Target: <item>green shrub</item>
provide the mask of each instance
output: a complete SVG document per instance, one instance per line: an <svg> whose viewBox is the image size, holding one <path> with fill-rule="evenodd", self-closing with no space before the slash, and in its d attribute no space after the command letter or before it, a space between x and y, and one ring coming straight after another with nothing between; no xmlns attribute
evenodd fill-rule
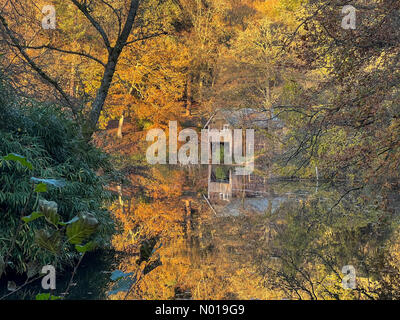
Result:
<svg viewBox="0 0 400 320"><path fill-rule="evenodd" d="M114 228L114 223L106 207L111 198L110 193L105 190L109 175L112 171L112 167L107 156L81 137L80 128L74 121L68 119L68 115L56 106L52 105L46 105L18 97L9 89L3 80L0 84L0 157L13 153L25 157L33 166L32 170L15 161L0 160L0 256L5 256L9 250L12 237L17 230L23 208L27 202L26 216L31 214L38 201L34 196L28 201L29 195L32 188L32 177L64 180L66 184L63 188L49 187L46 193L39 193L43 200L55 201L58 205L58 211L63 221L67 221L82 213L91 213L100 223L94 240L102 246L107 245ZM10 254L11 268L20 273L26 271L27 264L33 261L42 265L50 263L59 265L71 264L78 255L77 251L65 249L56 256L50 252L39 247L35 241L35 230L46 225L43 219L38 219L29 224L24 224L17 236L16 246ZM102 172L101 177L97 172Z"/></svg>

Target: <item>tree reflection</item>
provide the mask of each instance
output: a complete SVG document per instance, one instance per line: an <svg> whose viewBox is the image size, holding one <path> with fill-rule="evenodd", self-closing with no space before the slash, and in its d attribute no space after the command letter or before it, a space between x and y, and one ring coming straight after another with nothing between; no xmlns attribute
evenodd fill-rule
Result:
<svg viewBox="0 0 400 320"><path fill-rule="evenodd" d="M306 201L298 203L294 202L287 202L282 205L275 214L267 217L266 229L274 234L262 254L262 265L261 269L269 280L269 285L278 288L284 292L289 299L392 299L398 297L398 260L396 256L398 239L398 219L394 215L390 216L377 205L370 205L377 199L371 199L371 190L366 190L364 194L358 193L344 199L335 207L335 199L341 196L339 191L322 191L309 197ZM345 289L341 286L344 275L341 271L344 265L353 265L356 270L357 287L353 290Z"/></svg>
<svg viewBox="0 0 400 320"><path fill-rule="evenodd" d="M274 184L267 187L269 204L261 213L243 205L236 215L226 215L222 206L215 213L201 195L201 191L207 190L207 179L200 179L194 184L189 180L202 172L193 172L189 175L183 171L152 168L149 176L131 176L135 183L140 183L142 192L122 206L112 208L121 226L121 233L114 238L113 245L119 251L124 251L128 254L121 262L119 269L129 272L135 272L140 268L139 261L141 247L146 239L156 239L160 246L154 259L161 262L150 272L146 274L127 298L132 299L383 299L399 299L399 248L398 219L395 210L382 210L382 200L369 189L350 193L337 202L343 195L343 189L323 186L306 194L296 195L299 185ZM353 265L356 271L356 288L352 290L342 288L342 268L346 265ZM279 206L272 208L274 197L280 197ZM124 293L110 298L124 298ZM296 196L282 197L290 192Z"/></svg>

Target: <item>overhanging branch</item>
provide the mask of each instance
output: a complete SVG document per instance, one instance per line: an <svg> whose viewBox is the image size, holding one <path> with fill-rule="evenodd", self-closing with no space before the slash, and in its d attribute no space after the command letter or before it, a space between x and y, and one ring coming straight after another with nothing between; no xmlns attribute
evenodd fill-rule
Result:
<svg viewBox="0 0 400 320"><path fill-rule="evenodd" d="M58 83L43 71L32 59L26 52L24 48L20 43L18 39L14 36L13 32L10 30L6 21L2 15L0 15L0 19L1 25L6 33L9 37L14 45L18 50L27 62L39 75L41 77L47 82L53 86L61 95L67 104L71 109L75 116L77 115L77 109L71 101L69 97L63 90Z"/></svg>

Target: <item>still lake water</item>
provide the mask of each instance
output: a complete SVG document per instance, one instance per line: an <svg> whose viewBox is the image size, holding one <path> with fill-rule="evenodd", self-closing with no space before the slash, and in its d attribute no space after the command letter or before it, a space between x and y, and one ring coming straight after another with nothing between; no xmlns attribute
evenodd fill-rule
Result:
<svg viewBox="0 0 400 320"><path fill-rule="evenodd" d="M203 167L188 171L153 168L145 175L138 175L133 178L133 186L123 189L123 198L111 208L120 227L120 232L113 239L113 250L92 252L84 259L74 280L69 299L122 299L126 294L107 295L113 286L110 276L113 271L137 272L138 246L143 239L156 238L161 247L155 254L162 264L144 276L139 285L129 294L128 299L370 299L386 299L399 298L400 274L399 200L397 195L376 195L373 187L351 192L337 202L350 189L344 185L333 185L321 182L287 181L275 181L259 176L235 176L230 169ZM39 281L9 298L15 299L32 299L37 292L43 292ZM343 266L353 266L355 282L342 282L345 276L342 272ZM63 292L68 284L70 272L57 279L57 294ZM3 279L2 288L6 286Z"/></svg>

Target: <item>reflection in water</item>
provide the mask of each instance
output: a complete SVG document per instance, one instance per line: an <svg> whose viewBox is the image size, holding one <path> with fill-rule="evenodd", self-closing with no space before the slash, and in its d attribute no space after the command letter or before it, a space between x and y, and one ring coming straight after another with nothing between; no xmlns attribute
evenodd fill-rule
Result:
<svg viewBox="0 0 400 320"><path fill-rule="evenodd" d="M302 199L302 193L295 194L290 192L275 194L274 186L267 183L267 178L254 175L235 175L233 168L226 166L216 166L208 165L208 198L213 205L213 209L217 208L217 216L238 215L244 212L251 212L264 213L268 210L274 211L279 207L281 203L291 198ZM305 192L303 195L304 196L309 192Z"/></svg>
<svg viewBox="0 0 400 320"><path fill-rule="evenodd" d="M155 255L163 264L146 274L128 295L128 299L356 299L399 298L399 265L398 208L396 199L383 203L383 198L368 189L348 194L338 203L346 188L320 185L317 190L314 184L287 182L268 182L264 177L250 176L235 176L228 167L203 167L191 167L189 172L164 168L151 168L148 176L132 176L132 182L142 187L135 197L113 208L117 219L121 224L121 233L114 238L113 244L116 250L130 253L120 263L119 268L127 272L136 271L139 267L137 263L140 252L140 245L146 239L157 239L162 245ZM356 290L347 290L342 287L342 267L346 265L353 265L356 270ZM114 299L124 298L125 293L110 296Z"/></svg>

